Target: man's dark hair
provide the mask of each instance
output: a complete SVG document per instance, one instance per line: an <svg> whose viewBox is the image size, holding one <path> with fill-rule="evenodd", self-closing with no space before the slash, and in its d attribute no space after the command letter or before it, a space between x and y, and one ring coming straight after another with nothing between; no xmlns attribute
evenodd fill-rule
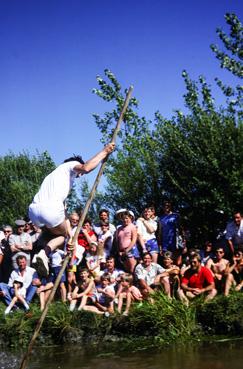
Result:
<svg viewBox="0 0 243 369"><path fill-rule="evenodd" d="M101 213L105 212L109 217L109 211L107 209L103 208L101 210L100 208L99 215L100 217Z"/></svg>
<svg viewBox="0 0 243 369"><path fill-rule="evenodd" d="M72 157L68 158L64 160L64 164L65 163L72 161L77 161L81 164L84 164L84 162L81 156L79 155L75 155Z"/></svg>

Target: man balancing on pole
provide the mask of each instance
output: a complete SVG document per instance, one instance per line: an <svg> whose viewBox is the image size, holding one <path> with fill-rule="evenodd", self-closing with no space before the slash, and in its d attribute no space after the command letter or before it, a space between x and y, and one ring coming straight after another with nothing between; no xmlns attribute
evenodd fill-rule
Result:
<svg viewBox="0 0 243 369"><path fill-rule="evenodd" d="M110 143L92 158L85 163L80 156L68 158L44 179L38 192L29 207L29 217L33 223L47 231L42 234L49 237L44 249L34 256L32 263L36 266L37 272L46 277L49 273L48 258L51 252L64 243L65 238L71 238L71 228L65 214L65 201L68 196L74 182L75 178L88 173L97 167L99 163L109 155L115 148L115 143Z"/></svg>

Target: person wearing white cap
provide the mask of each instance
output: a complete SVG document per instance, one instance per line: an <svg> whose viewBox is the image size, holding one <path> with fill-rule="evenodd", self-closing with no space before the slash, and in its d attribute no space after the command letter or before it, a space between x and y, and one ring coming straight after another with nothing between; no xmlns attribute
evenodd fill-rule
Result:
<svg viewBox="0 0 243 369"><path fill-rule="evenodd" d="M16 260L19 254L20 255L25 255L26 257L28 266L30 266L30 253L32 249L32 243L31 236L27 233L24 232L24 228L26 223L23 219L19 219L15 221L15 224L17 228L17 232L14 234L10 235L9 240L9 244L12 255L11 260L12 258L12 266L15 270L18 266Z"/></svg>
<svg viewBox="0 0 243 369"><path fill-rule="evenodd" d="M73 186L75 178L88 173L97 167L99 163L109 155L115 148L115 143L110 143L92 158L85 163L80 156L75 156L67 159L44 179L38 192L29 207L29 217L33 223L40 227L45 227L52 239L49 240L46 245L44 250L41 250L33 260L36 264L39 273L45 276L49 274L48 260L50 253L58 247L62 246L66 237L72 237L72 233L69 221L67 220L65 212L65 202Z"/></svg>

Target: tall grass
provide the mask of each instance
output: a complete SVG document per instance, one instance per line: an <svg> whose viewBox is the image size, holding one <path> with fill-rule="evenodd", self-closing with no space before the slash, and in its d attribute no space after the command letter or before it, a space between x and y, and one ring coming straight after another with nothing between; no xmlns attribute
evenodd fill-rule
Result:
<svg viewBox="0 0 243 369"><path fill-rule="evenodd" d="M154 303L144 302L140 304L134 304L128 317L122 316L116 313L108 318L106 317L82 311L75 311L71 313L67 305L60 302L55 302L51 304L40 333L37 340L39 345L70 343L83 343L122 342L121 346L129 346L129 350L137 342L145 342L149 345L169 344L175 341L186 341L203 338L203 336L212 335L238 336L243 334L243 293L234 293L228 297L220 296L208 303L204 303L199 299L188 307L175 299L170 300L160 292L154 296ZM41 313L38 305L32 303L30 313L25 313L21 310L4 317L5 306L0 302L0 344L7 346L26 346L31 338Z"/></svg>

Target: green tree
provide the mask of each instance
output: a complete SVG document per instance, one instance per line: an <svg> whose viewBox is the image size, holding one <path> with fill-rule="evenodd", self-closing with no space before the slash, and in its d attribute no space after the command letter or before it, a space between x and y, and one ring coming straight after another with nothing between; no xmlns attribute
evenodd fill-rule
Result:
<svg viewBox="0 0 243 369"><path fill-rule="evenodd" d="M192 81L187 72L183 71L182 75L185 81L186 91L184 96L185 104L188 110L186 115L179 111L170 119L165 119L160 113L156 111L154 122L150 122L144 117L139 117L137 110L138 103L135 98L130 102L128 111L125 117L125 123L120 133L120 142L117 147L116 153L109 162L107 170L108 185L106 195L107 202L116 208L122 206L140 212L145 204L154 202L160 211L162 200L167 196L176 203L185 220L190 224L193 242L198 242L214 234L220 221L225 222L235 206L240 206L243 196L243 170L242 166L243 152L243 132L241 103L240 94L242 90L237 86L231 89L237 97L237 101L232 101L222 88L223 84L216 80L227 98L225 106L217 106L210 87L202 75L198 81ZM105 114L103 118L97 115L94 116L97 124L103 134L103 140L107 140L111 133L125 97L125 92L121 93L121 87L114 76L110 71L105 70L106 79L98 77L99 88L93 91L105 100L112 102L114 107L112 111ZM227 20L231 27L231 34L229 39L236 38L242 40L242 27L234 15L227 15ZM232 67L228 69L241 77L239 59L238 64L231 63ZM232 61L235 54L234 49L228 47L230 41L224 45L232 54ZM220 218L221 210L225 212L225 218ZM224 55L217 53L218 58ZM214 51L219 50L214 47Z"/></svg>
<svg viewBox="0 0 243 369"><path fill-rule="evenodd" d="M0 225L8 223L13 225L15 219L27 216L28 206L31 202L41 183L45 176L51 172L56 167L48 152L38 153L32 157L26 152L16 155L11 152L9 154L0 158L0 170L1 174L0 181Z"/></svg>

